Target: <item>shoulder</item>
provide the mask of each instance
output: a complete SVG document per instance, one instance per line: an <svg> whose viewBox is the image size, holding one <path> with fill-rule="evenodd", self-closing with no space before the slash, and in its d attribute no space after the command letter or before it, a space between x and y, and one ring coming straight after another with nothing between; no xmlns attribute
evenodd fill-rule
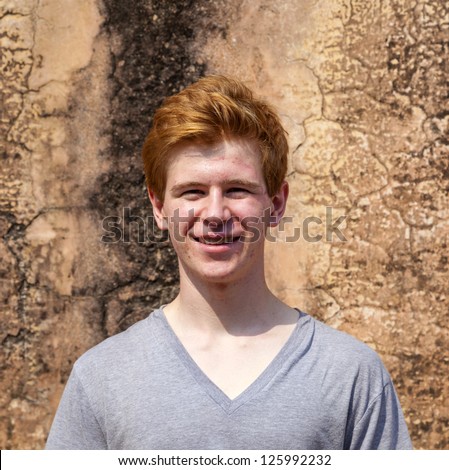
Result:
<svg viewBox="0 0 449 470"><path fill-rule="evenodd" d="M347 333L330 326L316 319L311 318L315 329L316 340L321 342L321 347L334 350L337 349L340 353L345 354L357 352L359 354L366 355L372 358L377 356L376 352L362 341Z"/></svg>
<svg viewBox="0 0 449 470"><path fill-rule="evenodd" d="M378 353L366 344L352 336L342 331L338 330L312 318L313 338L311 348L319 357L323 367L334 370L336 374L341 374L341 377L352 377L356 376L359 380L362 379L377 382L381 388L392 381Z"/></svg>
<svg viewBox="0 0 449 470"><path fill-rule="evenodd" d="M146 355L148 351L145 346L151 347L153 343L152 338L152 328L154 321L153 316L157 310L148 317L136 323L124 331L108 338L90 349L81 356L74 364L74 371L78 377L90 377L94 379L102 376L114 374L120 374L142 361L142 356Z"/></svg>

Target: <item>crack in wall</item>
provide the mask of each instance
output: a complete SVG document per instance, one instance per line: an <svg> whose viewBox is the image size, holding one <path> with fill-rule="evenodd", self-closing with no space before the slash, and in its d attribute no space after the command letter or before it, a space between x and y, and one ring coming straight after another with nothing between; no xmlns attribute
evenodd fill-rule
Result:
<svg viewBox="0 0 449 470"><path fill-rule="evenodd" d="M53 381L63 382L76 356L93 343L122 329L177 293L175 254L166 245L159 252L152 244L124 244L119 248L88 243L97 237L101 219L129 206L135 215L145 218L149 210L140 163L140 148L153 112L162 99L209 71L239 75L278 107L290 133L293 168L289 168L293 210L319 212L326 203L346 213L350 240L347 244L316 245L280 246L280 255L271 258L278 293L293 304L300 305L332 325L341 325L376 347L389 361L417 446L442 448L448 444L447 417L431 400L444 395L442 345L448 333L443 314L447 309L447 249L449 186L447 101L443 100L447 50L446 7L432 0L410 3L394 0L384 2L292 0L274 5L270 0L251 2L152 2L141 0L129 8L126 2L107 1L100 5L103 20L83 61L52 76L37 25L46 18L44 2L33 2L33 9L20 11L16 21L32 18L32 30L24 30L32 49L19 46L6 52L22 67L21 79L8 75L17 105L9 110L10 122L2 125L8 134L6 152L11 163L0 203L0 229L12 272L17 272L19 313L26 322L22 339L10 350L8 360L25 356L30 380L11 376L15 407L8 416L0 418L8 442L2 448L23 443L30 432L18 409L32 415L38 405L58 395ZM52 276L74 252L77 258L72 267L64 267L65 285ZM75 346L62 336L82 330L84 343ZM47 104L50 97L60 92L67 104ZM0 7L0 23L15 20ZM56 237L45 243L44 231L53 229ZM105 128L91 133L95 120L101 120ZM96 147L84 142L94 135L101 141ZM32 65L24 72L27 51L31 51ZM301 287L290 288L285 272ZM49 415L39 411L40 420L49 424ZM413 403L414 392L419 393L420 408ZM94 103L95 91L108 90ZM99 164L90 168L85 153ZM65 131L50 133L57 122ZM12 321L10 343L18 330ZM279 270L276 262L280 257L286 262ZM54 352L65 349L64 361ZM72 186L69 173L80 178ZM53 383L52 390L43 384L45 378ZM67 235L84 234L67 242ZM34 178L40 171L50 178ZM34 347L38 338L42 352ZM42 443L44 431L38 431Z"/></svg>
<svg viewBox="0 0 449 470"><path fill-rule="evenodd" d="M29 48L15 47L14 53L20 61L29 52L26 74L22 73L20 88L16 77L9 78L15 86L17 105L7 125L8 159L16 153L21 163L20 171L5 173L11 182L17 182L17 188L9 188L6 204L1 206L0 225L11 271L17 269L17 303L10 306L11 326L6 344L10 347L3 378L15 383L6 390L8 416L0 416L1 448L31 446L42 447L60 393L74 361L84 350L149 313L149 309L171 300L176 294L177 278L174 254L167 242L162 246L132 243L113 246L100 243L101 219L128 205L143 217L148 212L139 152L154 110L162 99L200 76L205 64L193 60L190 48L199 41L195 31L223 30L216 8L223 2L201 2L153 3L142 0L130 7L117 1L100 4L102 26L95 30L96 13L89 8L97 2L68 2L61 11L58 2L36 2L27 13L28 27L22 22L17 28ZM90 44L73 45L70 55L63 52L75 37ZM22 332L14 342L16 321L22 324ZM148 23L146 13L153 9L152 23ZM2 22L12 21L1 11ZM133 18L130 24L125 20L128 14ZM87 52L82 58L79 50Z"/></svg>
<svg viewBox="0 0 449 470"><path fill-rule="evenodd" d="M432 0L409 2L398 0L369 3L360 1L312 2L283 2L283 11L255 15L258 5L268 5L268 0L240 8L229 29L228 37L238 38L239 49L234 48L228 40L211 39L204 56L213 72L235 74L248 81L261 94L274 100L287 124L292 144L292 167L289 171L292 210L302 214L315 211L319 215L324 201L345 209L348 218L345 232L351 236L347 244L333 244L330 249L304 243L282 247L268 255L272 266L271 281L284 299L293 305L305 303L311 313L366 339L384 354L400 393L415 444L424 448L444 448L449 438L438 434L446 415L440 408L439 418L429 424L429 416L434 414L428 382L440 393L447 388L441 370L425 366L426 354L434 354L433 341L448 341L448 329L438 327L447 308L447 298L441 296L447 287L448 262L443 253L448 246L449 168L447 156L448 110L447 56L448 6ZM429 351L413 357L421 364L400 363L401 351ZM413 386L428 400L418 409L413 402ZM321 101L321 113L315 118L308 117L315 97ZM281 95L285 83L298 85L298 94ZM306 288L288 288L292 272ZM247 72L254 60L260 62L256 78ZM421 371L422 382L414 382L410 367ZM295 62L312 73L310 77L293 69ZM328 306L320 293L324 288L333 299ZM314 81L313 97L309 96L308 84ZM308 107L301 115L297 107ZM384 303L386 310L375 312ZM286 11L291 19L285 22Z"/></svg>

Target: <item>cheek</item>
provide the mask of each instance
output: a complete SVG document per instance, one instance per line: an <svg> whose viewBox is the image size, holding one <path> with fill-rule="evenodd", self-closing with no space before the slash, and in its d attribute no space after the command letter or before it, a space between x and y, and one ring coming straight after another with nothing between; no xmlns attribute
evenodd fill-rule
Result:
<svg viewBox="0 0 449 470"><path fill-rule="evenodd" d="M250 245L258 244L264 243L266 230L266 225L261 222L259 218L253 217L255 218L248 218L242 225L244 229L244 236L243 240Z"/></svg>
<svg viewBox="0 0 449 470"><path fill-rule="evenodd" d="M264 204L259 202L255 204L243 204L234 212L241 220L243 225L249 224L250 225L267 225L268 220L271 213L271 208L269 204Z"/></svg>
<svg viewBox="0 0 449 470"><path fill-rule="evenodd" d="M247 215L241 218L240 219L240 224L243 231L241 240L247 243L251 247L256 245L258 246L265 243L265 238L268 226L269 217L269 210L265 216L265 212L262 207L258 215ZM255 214L254 210L251 214Z"/></svg>
<svg viewBox="0 0 449 470"><path fill-rule="evenodd" d="M242 199L233 201L230 205L233 213L240 216L241 218L248 217L260 217L264 213L264 209L270 204L265 204L265 201L260 201L256 199Z"/></svg>
<svg viewBox="0 0 449 470"><path fill-rule="evenodd" d="M167 221L171 237L176 241L184 241L186 235L189 229L192 227L195 220L195 215L194 211L191 206L189 207L178 206L173 208L166 212Z"/></svg>

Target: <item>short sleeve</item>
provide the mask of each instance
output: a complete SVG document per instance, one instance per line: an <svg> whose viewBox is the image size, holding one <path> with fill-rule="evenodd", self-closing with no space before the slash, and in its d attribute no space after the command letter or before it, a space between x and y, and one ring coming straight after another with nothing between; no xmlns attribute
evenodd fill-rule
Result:
<svg viewBox="0 0 449 470"><path fill-rule="evenodd" d="M80 450L107 449L106 441L102 430L90 404L89 399L77 374L74 367L65 388L49 434L45 448L49 450Z"/></svg>
<svg viewBox="0 0 449 470"><path fill-rule="evenodd" d="M399 402L392 383L388 382L383 388L382 392L374 398L367 408L361 419L356 424L353 430L347 437L347 448L353 450L357 449L364 450L370 450L374 449L383 450L409 450L413 448L408 431Z"/></svg>

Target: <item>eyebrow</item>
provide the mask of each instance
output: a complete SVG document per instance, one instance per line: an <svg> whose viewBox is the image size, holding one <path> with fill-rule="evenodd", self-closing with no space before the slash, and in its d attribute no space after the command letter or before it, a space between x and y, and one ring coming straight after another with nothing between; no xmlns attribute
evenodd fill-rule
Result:
<svg viewBox="0 0 449 470"><path fill-rule="evenodd" d="M170 192L173 193L182 192L182 191L191 187L202 186L204 186L204 183L202 183L194 181L190 181L188 182L181 183L175 184L171 189L170 187Z"/></svg>
<svg viewBox="0 0 449 470"><path fill-rule="evenodd" d="M226 186L243 186L250 189L255 190L263 189L263 187L259 184L250 180L242 179L229 179L231 180L226 180L222 183Z"/></svg>

